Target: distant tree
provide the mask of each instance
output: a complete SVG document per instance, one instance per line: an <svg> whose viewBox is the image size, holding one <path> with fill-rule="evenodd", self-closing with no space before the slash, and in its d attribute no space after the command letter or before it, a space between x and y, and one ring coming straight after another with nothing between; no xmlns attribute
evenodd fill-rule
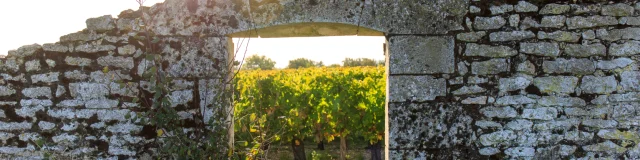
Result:
<svg viewBox="0 0 640 160"><path fill-rule="evenodd" d="M366 58L359 58L355 59L351 58L345 58L345 60L343 60L343 66L346 67L364 66L376 66L380 63L372 59Z"/></svg>
<svg viewBox="0 0 640 160"><path fill-rule="evenodd" d="M341 67L341 65L339 64L332 64L326 67L334 68L337 67Z"/></svg>
<svg viewBox="0 0 640 160"><path fill-rule="evenodd" d="M324 66L323 62L316 62L312 60L304 58L296 58L298 59L290 60L288 65L287 68L292 69L304 68L315 67L320 67Z"/></svg>
<svg viewBox="0 0 640 160"><path fill-rule="evenodd" d="M242 68L246 70L252 70L256 69L267 70L271 70L275 68L275 66L276 62L269 58L263 55L261 56L255 55L253 55L245 59L245 64L243 64Z"/></svg>

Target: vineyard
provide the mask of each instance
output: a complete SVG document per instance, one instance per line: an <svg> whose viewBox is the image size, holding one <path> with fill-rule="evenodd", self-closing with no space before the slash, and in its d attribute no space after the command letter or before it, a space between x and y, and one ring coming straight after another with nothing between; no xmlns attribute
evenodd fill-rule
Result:
<svg viewBox="0 0 640 160"><path fill-rule="evenodd" d="M379 142L383 140L384 132L385 78L385 67L379 67L360 67L316 68L276 70L263 70L240 71L235 80L235 127L237 148L242 150L247 159L262 159L269 156L267 151L272 144L291 146L294 159L305 159L304 142L315 142L319 149L323 149L325 144L339 139L340 149L340 158L344 160L347 147L347 141L360 142L365 142L371 146L379 148Z"/></svg>

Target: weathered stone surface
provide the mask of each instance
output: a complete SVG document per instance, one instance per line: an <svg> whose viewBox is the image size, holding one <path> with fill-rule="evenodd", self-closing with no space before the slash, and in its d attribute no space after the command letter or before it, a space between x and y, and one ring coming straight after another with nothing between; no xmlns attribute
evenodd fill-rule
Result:
<svg viewBox="0 0 640 160"><path fill-rule="evenodd" d="M640 91L640 72L638 71L625 71L620 74L621 80L620 84L623 90L628 91Z"/></svg>
<svg viewBox="0 0 640 160"><path fill-rule="evenodd" d="M508 155L515 157L533 157L535 154L535 149L532 147L511 147L513 148L509 148L504 151L505 154Z"/></svg>
<svg viewBox="0 0 640 160"><path fill-rule="evenodd" d="M517 14L513 14L515 15L510 15L509 18L509 26L516 28L517 28L520 20L520 16Z"/></svg>
<svg viewBox="0 0 640 160"><path fill-rule="evenodd" d="M476 120L475 125L483 129L494 128L502 128L502 125L499 123L493 121L479 120L481 121L477 121Z"/></svg>
<svg viewBox="0 0 640 160"><path fill-rule="evenodd" d="M490 33L489 37L491 42L496 42L513 41L517 41L527 39L535 38L535 34L533 32L529 31L513 31L511 32L496 32Z"/></svg>
<svg viewBox="0 0 640 160"><path fill-rule="evenodd" d="M570 56L575 57L580 57L601 56L605 56L606 54L606 50L607 50L605 46L599 43L595 44L586 45L576 44L568 44L565 46L564 53Z"/></svg>
<svg viewBox="0 0 640 160"><path fill-rule="evenodd" d="M41 120L38 124L39 128L44 131L50 130L54 128L55 126L55 124L50 122L42 121Z"/></svg>
<svg viewBox="0 0 640 160"><path fill-rule="evenodd" d="M518 137L517 136L513 131L509 130L505 130L503 131L499 131L487 134L484 134L480 136L480 143L484 146L490 146L498 144L502 144L509 143L509 141L513 141L514 140Z"/></svg>
<svg viewBox="0 0 640 160"><path fill-rule="evenodd" d="M582 125L589 127L600 128L598 129L607 128L612 128L616 127L618 123L614 120L610 120L592 119L586 119L582 121Z"/></svg>
<svg viewBox="0 0 640 160"><path fill-rule="evenodd" d="M86 74L85 74L82 72L78 70L73 70L75 71L71 71L65 72L65 78L75 80L84 80L88 78L90 76Z"/></svg>
<svg viewBox="0 0 640 160"><path fill-rule="evenodd" d="M22 58L34 55L36 52L42 49L42 46L38 44L32 44L30 45L26 45L22 46L15 50L12 50L8 51L8 55L9 57Z"/></svg>
<svg viewBox="0 0 640 160"><path fill-rule="evenodd" d="M519 1L515 7L514 7L516 12L537 12L538 10L538 6L535 5L525 1Z"/></svg>
<svg viewBox="0 0 640 160"><path fill-rule="evenodd" d="M168 96L171 103L171 107L175 107L179 105L185 105L189 102L193 100L193 91L191 90L183 90L181 91L177 91L171 92Z"/></svg>
<svg viewBox="0 0 640 160"><path fill-rule="evenodd" d="M610 30L602 29L598 29L596 32L596 37L599 39L608 41L629 40L640 40L640 28L625 28L621 29L614 29Z"/></svg>
<svg viewBox="0 0 640 160"><path fill-rule="evenodd" d="M4 122L0 121L0 131L7 131L22 130L26 130L31 129L32 125L32 123L24 122Z"/></svg>
<svg viewBox="0 0 640 160"><path fill-rule="evenodd" d="M592 30L585 30L587 31L583 31L582 34L582 38L587 40L591 40L596 39L596 35L594 31Z"/></svg>
<svg viewBox="0 0 640 160"><path fill-rule="evenodd" d="M582 79L580 87L583 92L583 93L596 94L607 94L612 92L616 90L618 85L617 86L617 81L614 76L599 77L595 76L584 76Z"/></svg>
<svg viewBox="0 0 640 160"><path fill-rule="evenodd" d="M603 152L614 153L618 153L618 154L626 152L627 149L616 144L610 141L606 141L604 142L591 145L583 146L582 149L586 151L595 152Z"/></svg>
<svg viewBox="0 0 640 160"><path fill-rule="evenodd" d="M106 73L103 71L98 71L92 72L89 76L91 80L91 82L101 83L105 83L116 82L124 80L130 80L133 78L127 74L125 74L120 70L111 70Z"/></svg>
<svg viewBox="0 0 640 160"><path fill-rule="evenodd" d="M499 16L496 16L492 17L476 17L473 24L475 29L480 30L485 30L496 29L500 28L506 24L506 20L503 17Z"/></svg>
<svg viewBox="0 0 640 160"><path fill-rule="evenodd" d="M427 101L434 100L438 96L446 96L446 79L436 79L430 76L389 76L390 92L389 90L390 98L390 102L418 101Z"/></svg>
<svg viewBox="0 0 640 160"><path fill-rule="evenodd" d="M616 94L612 94L608 96L608 100L612 102L629 102L640 101L640 92L629 92L631 93Z"/></svg>
<svg viewBox="0 0 640 160"><path fill-rule="evenodd" d="M490 106L492 107L485 107L481 109L480 108L480 113L487 117L492 118L512 118L517 116L518 114L518 112L513 108L508 106L504 107L496 107Z"/></svg>
<svg viewBox="0 0 640 160"><path fill-rule="evenodd" d="M496 148L490 147L486 147L479 150L480 155L482 155L489 156L494 155L501 152L501 150Z"/></svg>
<svg viewBox="0 0 640 160"><path fill-rule="evenodd" d="M524 109L522 114L521 117L526 119L541 120L552 120L557 116L558 112L556 108L550 107L539 107L541 108L529 109Z"/></svg>
<svg viewBox="0 0 640 160"><path fill-rule="evenodd" d="M488 82L488 79L487 78L483 78L478 76L470 76L472 77L468 77L467 83L472 84L483 84Z"/></svg>
<svg viewBox="0 0 640 160"><path fill-rule="evenodd" d="M55 97L60 97L66 93L66 89L63 87L65 86L59 85L58 86L55 93Z"/></svg>
<svg viewBox="0 0 640 160"><path fill-rule="evenodd" d="M28 72L35 71L39 71L41 67L40 62L39 60L31 60L33 61L29 61L25 62L25 70Z"/></svg>
<svg viewBox="0 0 640 160"><path fill-rule="evenodd" d="M83 67L84 66L90 66L92 62L92 60L87 58L73 57L66 57L65 60L64 60L67 65L75 66L79 66Z"/></svg>
<svg viewBox="0 0 640 160"><path fill-rule="evenodd" d="M27 97L32 98L38 98L45 97L51 99L52 97L52 93L51 88L47 87L34 87L32 88L26 88L22 90L22 94Z"/></svg>
<svg viewBox="0 0 640 160"><path fill-rule="evenodd" d="M72 100L64 100L58 103L56 106L61 107L76 107L83 106L85 105L85 101L83 100L74 99Z"/></svg>
<svg viewBox="0 0 640 160"><path fill-rule="evenodd" d="M605 139L626 140L638 140L640 139L640 135L635 131L622 131L615 129L604 129L606 130L602 130L598 131L597 136L598 136Z"/></svg>
<svg viewBox="0 0 640 160"><path fill-rule="evenodd" d="M108 95L109 94L109 90L107 85L106 84L94 83L70 83L69 86L69 91L72 97L87 100L91 99L102 98Z"/></svg>
<svg viewBox="0 0 640 160"><path fill-rule="evenodd" d="M566 17L564 16L546 16L542 18L540 23L540 27L553 28L559 28L564 27L566 21Z"/></svg>
<svg viewBox="0 0 640 160"><path fill-rule="evenodd" d="M531 75L535 75L536 71L536 68L534 64L529 61L525 61L523 62L518 64L516 70L518 72Z"/></svg>
<svg viewBox="0 0 640 160"><path fill-rule="evenodd" d="M570 4L571 7L574 14L596 14L596 15L600 13L601 9L602 8L600 4Z"/></svg>
<svg viewBox="0 0 640 160"><path fill-rule="evenodd" d="M100 108L104 109L115 108L118 106L119 102L118 100L102 99L94 99L92 100L86 101L85 106L87 108Z"/></svg>
<svg viewBox="0 0 640 160"><path fill-rule="evenodd" d="M635 55L639 53L640 53L640 42L636 41L629 41L622 44L612 43L609 49L609 54L612 56L628 56Z"/></svg>
<svg viewBox="0 0 640 160"><path fill-rule="evenodd" d="M45 62L49 68L54 68L56 65L56 61L50 59L46 59Z"/></svg>
<svg viewBox="0 0 640 160"><path fill-rule="evenodd" d="M610 16L629 16L633 15L634 11L634 9L632 6L622 3L618 3L614 4L606 5L602 6L601 14L603 15Z"/></svg>
<svg viewBox="0 0 640 160"><path fill-rule="evenodd" d="M609 60L610 61L603 60L596 62L596 68L606 70L616 69L620 68L624 68L636 62L628 58L615 58L617 59Z"/></svg>
<svg viewBox="0 0 640 160"><path fill-rule="evenodd" d="M568 94L572 93L574 92L577 85L579 79L577 77L563 76L552 76L550 77L542 77L534 78L533 84L543 93Z"/></svg>
<svg viewBox="0 0 640 160"><path fill-rule="evenodd" d="M508 72L509 70L509 66L506 59L493 59L489 60L480 62L473 62L471 66L471 72L472 74L481 75L494 74L498 74L504 72Z"/></svg>
<svg viewBox="0 0 640 160"><path fill-rule="evenodd" d="M640 25L640 17L623 17L619 18L619 24L626 25L636 25L634 26Z"/></svg>
<svg viewBox="0 0 640 160"><path fill-rule="evenodd" d="M459 40L467 42L476 42L481 39L485 36L486 36L486 32L484 31L480 31L476 32L470 32L457 34L456 37Z"/></svg>
<svg viewBox="0 0 640 160"><path fill-rule="evenodd" d="M540 27L540 26L539 22L530 17L526 17L521 21L520 25L520 29L522 30L526 30L530 28L536 28Z"/></svg>
<svg viewBox="0 0 640 160"><path fill-rule="evenodd" d="M566 119L562 120L546 121L542 123L536 123L533 127L534 130L537 131L559 130L565 130L574 126L575 126L579 125L581 121L577 119Z"/></svg>
<svg viewBox="0 0 640 160"><path fill-rule="evenodd" d="M588 59L569 59L559 58L554 61L544 61L542 67L544 72L547 73L563 73L584 74L590 74L595 72L595 63L592 61Z"/></svg>
<svg viewBox="0 0 640 160"><path fill-rule="evenodd" d="M503 4L504 5L496 6L492 6L488 9L490 10L492 15L503 14L503 13L512 12L514 8L513 5Z"/></svg>
<svg viewBox="0 0 640 160"><path fill-rule="evenodd" d="M126 46L118 47L118 49L117 49L119 54L122 55L131 55L135 53L136 51L136 47L132 45L124 45Z"/></svg>
<svg viewBox="0 0 640 160"><path fill-rule="evenodd" d="M542 106L555 106L572 107L576 107L585 106L586 104L585 100L575 97L568 97L550 96L543 96L545 97L541 97L538 101L538 104Z"/></svg>
<svg viewBox="0 0 640 160"><path fill-rule="evenodd" d="M465 99L460 102L463 104L487 104L487 101L488 97L486 96L481 96L479 97L470 97Z"/></svg>
<svg viewBox="0 0 640 160"><path fill-rule="evenodd" d="M389 65L390 74L422 74L445 73L454 73L454 37L421 37L409 36L407 37L393 37L390 46L390 51L394 53L405 53L403 54L391 54L389 58L390 64ZM428 65L422 65L424 64L430 64Z"/></svg>
<svg viewBox="0 0 640 160"><path fill-rule="evenodd" d="M99 32L103 32L108 31L115 29L115 20L110 16L112 15L104 15L104 16L92 18L86 20L87 29Z"/></svg>
<svg viewBox="0 0 640 160"><path fill-rule="evenodd" d="M42 47L45 52L59 52L64 53L69 51L69 50L68 46L66 46L59 44L49 43L45 43L47 44L43 44Z"/></svg>
<svg viewBox="0 0 640 160"><path fill-rule="evenodd" d="M15 59L11 59L1 60L0 58L0 71L8 71L15 72L19 71L20 67L20 65L24 62L21 60Z"/></svg>
<svg viewBox="0 0 640 160"><path fill-rule="evenodd" d="M97 60L98 64L102 66L109 66L118 67L124 69L132 69L134 66L133 58L131 57L119 57L109 56L105 56L103 57L99 57Z"/></svg>
<svg viewBox="0 0 640 160"><path fill-rule="evenodd" d="M121 31L138 31L141 29L140 26L141 25L140 22L135 19L126 18L120 17L119 16L116 22L116 27Z"/></svg>
<svg viewBox="0 0 640 160"><path fill-rule="evenodd" d="M530 98L522 95L516 95L512 96L506 96L498 98L495 102L495 104L500 106L513 105L531 104L536 103L536 100Z"/></svg>
<svg viewBox="0 0 640 160"><path fill-rule="evenodd" d="M582 34L574 32L560 31L550 32L548 33L543 31L539 31L537 35L538 39L547 39L564 42L578 42ZM595 39L595 35L594 33L594 37Z"/></svg>
<svg viewBox="0 0 640 160"><path fill-rule="evenodd" d="M472 56L493 57L509 57L517 55L517 51L507 46L496 46L477 44L473 43L469 43L466 45L466 49L464 55L467 56Z"/></svg>
<svg viewBox="0 0 640 160"><path fill-rule="evenodd" d="M532 128L533 124L534 123L528 120L521 119L517 119L509 122L505 125L505 128L508 129L516 131L523 130L529 130Z"/></svg>
<svg viewBox="0 0 640 160"><path fill-rule="evenodd" d="M546 4L541 10L540 8L539 14L563 14L569 12L570 8L570 6L569 5L557 4Z"/></svg>
<svg viewBox="0 0 640 160"><path fill-rule="evenodd" d="M500 92L506 92L511 91L524 89L531 84L531 80L527 78L523 77L516 77L512 78L500 78L499 80L499 84L498 89L499 87Z"/></svg>
<svg viewBox="0 0 640 160"><path fill-rule="evenodd" d="M40 74L36 74L31 76L31 79L32 83L40 83L38 82L49 83L58 82L59 80L59 72L49 72L51 73Z"/></svg>
<svg viewBox="0 0 640 160"><path fill-rule="evenodd" d="M568 29L575 29L586 28L599 27L612 25L616 25L618 24L618 20L614 17L606 16L591 16L587 17L577 16L573 16L575 17L571 17L567 18L566 23Z"/></svg>
<svg viewBox="0 0 640 160"><path fill-rule="evenodd" d="M24 100L24 99L20 101L21 108L15 110L16 114L17 115L23 117L34 117L36 112L45 110L45 107L49 107L53 105L53 102L50 100L40 100L34 99Z"/></svg>
<svg viewBox="0 0 640 160"><path fill-rule="evenodd" d="M111 45L103 45L85 44L81 44L83 45L79 45L73 49L77 52L93 53L104 52L113 51L117 48L115 46Z"/></svg>
<svg viewBox="0 0 640 160"><path fill-rule="evenodd" d="M472 85L474 86L463 86L463 87L452 92L455 95L461 95L474 94L486 92L486 89L483 88L477 85Z"/></svg>
<svg viewBox="0 0 640 160"><path fill-rule="evenodd" d="M559 55L560 51L559 46L557 43L553 42L542 42L532 43L522 42L524 43L520 43L520 52L521 52L534 55L543 56L555 57Z"/></svg>
<svg viewBox="0 0 640 160"><path fill-rule="evenodd" d="M16 90L11 87L5 86L0 86L0 96L11 96L15 94L16 92Z"/></svg>
<svg viewBox="0 0 640 160"><path fill-rule="evenodd" d="M119 83L113 82L109 84L110 89L110 93L113 95L125 96L130 97L136 97L138 94L139 92L138 85L139 87L138 83L134 83L130 82L126 83Z"/></svg>
<svg viewBox="0 0 640 160"><path fill-rule="evenodd" d="M594 136L594 134L592 133L581 131L567 131L569 132L565 132L564 136L566 140L581 142L586 141L592 140L592 139Z"/></svg>

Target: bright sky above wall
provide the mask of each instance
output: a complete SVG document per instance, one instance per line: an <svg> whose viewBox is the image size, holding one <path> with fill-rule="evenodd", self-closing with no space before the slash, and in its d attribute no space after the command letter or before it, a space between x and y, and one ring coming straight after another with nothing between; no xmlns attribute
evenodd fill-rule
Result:
<svg viewBox="0 0 640 160"><path fill-rule="evenodd" d="M0 20L3 24L0 28L0 55L6 55L9 51L24 45L36 43L41 44L58 42L60 36L79 31L86 28L85 19L107 15L115 17L122 11L129 9L137 10L139 4L134 0L1 0L0 5ZM370 58L378 60L384 60L383 49L384 37L354 36L343 36L339 37L319 37L297 38L252 38L247 49L247 56L254 54L265 55L276 61L276 68L285 68L289 60L303 57L318 61L323 61L325 65L338 64L347 57L354 58ZM146 0L145 5L150 6L165 0ZM245 45L239 52L244 53Z"/></svg>

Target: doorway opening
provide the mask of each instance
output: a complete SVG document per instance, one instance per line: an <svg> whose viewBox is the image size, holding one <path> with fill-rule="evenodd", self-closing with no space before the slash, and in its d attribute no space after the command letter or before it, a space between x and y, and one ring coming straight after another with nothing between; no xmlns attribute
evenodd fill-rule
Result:
<svg viewBox="0 0 640 160"><path fill-rule="evenodd" d="M335 23L298 23L251 30L228 35L229 60L233 60L237 74L233 77L234 81L233 134L235 154L240 158L246 157L274 159L307 159L311 158L352 159L382 159L384 145L387 140L387 107L388 97L387 93L388 53L383 32L351 25Z"/></svg>

